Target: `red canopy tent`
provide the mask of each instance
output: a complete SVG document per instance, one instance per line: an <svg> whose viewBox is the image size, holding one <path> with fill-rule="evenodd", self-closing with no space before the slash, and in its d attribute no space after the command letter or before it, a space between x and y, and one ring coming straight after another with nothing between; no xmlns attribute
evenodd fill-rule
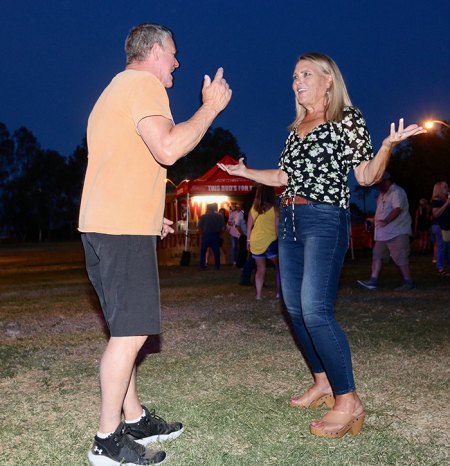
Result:
<svg viewBox="0 0 450 466"><path fill-rule="evenodd" d="M187 256L189 236L189 221L193 217L193 213L200 214L197 208L205 209L206 205L199 206L193 204L192 199L195 196L211 196L218 195L235 196L244 195L250 192L254 186L254 182L238 176L233 176L222 170L215 164L211 169L195 180L186 180L181 182L176 188L176 202L181 198L186 198L186 214L185 241L184 254ZM225 155L219 162L225 164L236 164L239 162L229 155ZM187 263L190 260L186 259Z"/></svg>
<svg viewBox="0 0 450 466"><path fill-rule="evenodd" d="M215 164L210 170L195 180L186 180L180 183L176 189L176 197L191 195L211 195L215 194L240 195L250 192L255 183L239 176L233 176L222 170ZM218 163L229 164L237 164L238 162L229 155L225 155Z"/></svg>
<svg viewBox="0 0 450 466"><path fill-rule="evenodd" d="M167 198L165 216L175 221L176 231L182 231L184 238L184 250L181 257L181 265L188 265L190 257L189 244L198 241L195 222L205 210L208 202L218 202L215 200L208 201L207 196L213 198L219 196L224 196L226 200L218 201L219 206L228 207L230 202L239 202L242 197L250 193L255 184L253 181L240 177L231 175L224 171L214 164L214 166L197 179L184 181L176 186L175 197ZM171 235L161 243L167 243L166 249L180 247L178 232L174 241ZM239 162L229 155L225 155L219 162L228 165L236 164ZM177 243L169 247L170 241ZM179 253L173 252L172 257Z"/></svg>

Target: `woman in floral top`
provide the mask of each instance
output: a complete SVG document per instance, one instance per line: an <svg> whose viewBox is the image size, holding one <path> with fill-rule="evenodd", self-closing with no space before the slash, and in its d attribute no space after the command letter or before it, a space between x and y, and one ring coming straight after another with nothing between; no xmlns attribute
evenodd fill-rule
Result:
<svg viewBox="0 0 450 466"><path fill-rule="evenodd" d="M348 432L355 435L360 432L364 419L364 408L355 390L350 349L345 335L334 316L334 305L341 271L349 240L349 198L348 175L352 168L359 184L367 186L377 183L383 175L394 146L411 136L425 132L420 126L412 125L405 128L402 118L397 129L392 122L390 132L375 157L372 151L371 139L360 111L352 106L340 71L332 59L318 52L301 55L295 66L292 85L296 100L296 118L290 127L290 132L280 158L278 170L253 170L245 167L242 160L236 165L218 165L226 171L268 185L285 187L281 200L279 228L279 257L283 297L292 321L295 336L313 376L314 384L301 395L291 399L291 405L303 408L316 408L325 403L331 409L320 419L310 423L310 433L323 437L341 437Z"/></svg>

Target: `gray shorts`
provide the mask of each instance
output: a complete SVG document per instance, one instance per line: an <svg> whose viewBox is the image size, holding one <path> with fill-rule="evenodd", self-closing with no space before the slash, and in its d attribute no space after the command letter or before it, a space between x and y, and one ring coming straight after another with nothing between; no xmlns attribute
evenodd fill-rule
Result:
<svg viewBox="0 0 450 466"><path fill-rule="evenodd" d="M388 260L390 256L398 266L409 265L410 243L409 235L403 234L386 241L381 241L377 240L373 248L373 259Z"/></svg>
<svg viewBox="0 0 450 466"><path fill-rule="evenodd" d="M156 253L157 236L125 235L111 235L96 233L83 233L81 237L85 253L86 268L90 280L98 296L104 316L110 332L111 336L130 336L160 334L161 330L159 278Z"/></svg>

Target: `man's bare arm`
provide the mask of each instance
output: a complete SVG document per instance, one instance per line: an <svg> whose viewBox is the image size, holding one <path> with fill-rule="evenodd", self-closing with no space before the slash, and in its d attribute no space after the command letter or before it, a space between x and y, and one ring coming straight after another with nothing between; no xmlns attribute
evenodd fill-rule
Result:
<svg viewBox="0 0 450 466"><path fill-rule="evenodd" d="M223 69L219 68L212 82L208 75L204 79L202 93L203 104L195 114L187 121L174 125L173 122L162 116L152 116L142 119L138 124L139 133L155 159L163 165L171 165L191 151L200 141L216 117L227 105L231 98L232 92L223 76Z"/></svg>

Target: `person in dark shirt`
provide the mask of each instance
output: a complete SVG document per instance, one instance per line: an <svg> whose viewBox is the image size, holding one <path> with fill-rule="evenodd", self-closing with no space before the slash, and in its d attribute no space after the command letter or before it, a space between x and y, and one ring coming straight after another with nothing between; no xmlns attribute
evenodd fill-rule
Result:
<svg viewBox="0 0 450 466"><path fill-rule="evenodd" d="M198 229L201 236L200 259L200 269L206 269L206 253L209 246L212 250L214 255L215 269L219 271L220 265L220 237L225 228L226 224L223 216L217 212L217 204L207 204L207 212L200 217L198 224Z"/></svg>

